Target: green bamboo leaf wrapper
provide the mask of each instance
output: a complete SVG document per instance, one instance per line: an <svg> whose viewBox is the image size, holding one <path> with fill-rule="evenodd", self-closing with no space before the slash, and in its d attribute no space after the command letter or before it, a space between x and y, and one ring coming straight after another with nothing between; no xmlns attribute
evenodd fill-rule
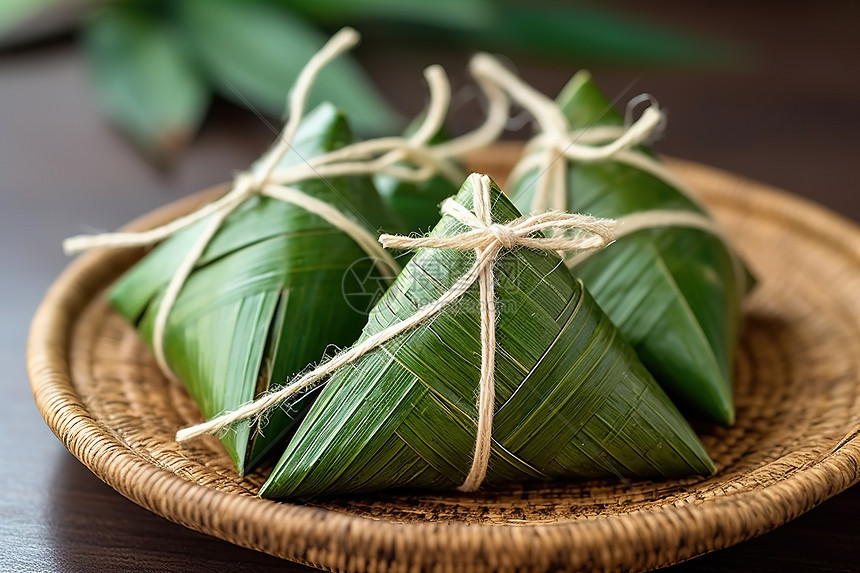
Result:
<svg viewBox="0 0 860 573"><path fill-rule="evenodd" d="M667 227L642 231L622 238L572 269L636 350L642 360L670 395L680 403L720 423L733 424L732 369L738 339L744 283L752 285L746 276L738 278L728 247L718 238L702 230L679 227ZM707 214L679 190L650 174L619 162L609 161L592 164L567 164L567 211L614 218L645 210L678 210ZM619 126L624 120L585 72L572 79L557 100L574 130L598 126ZM535 192L537 172L525 174L513 191L514 202L522 209L530 206Z"/></svg>
<svg viewBox="0 0 860 573"><path fill-rule="evenodd" d="M496 395L492 450L486 484L580 477L650 476L680 476L712 473L715 467L691 429L612 324L555 253L520 249L503 253L496 261L497 338L496 357ZM333 374L259 493L268 498L371 491L394 488L450 488L460 485L468 472L474 450L477 418L476 403L481 359L478 285L474 285L461 300L447 307L426 324L402 334ZM474 260L474 253L448 250L419 249L371 313L362 340L415 313L418 308L434 301L465 273ZM493 185L493 220L506 223L520 215ZM431 233L435 236L451 236L464 232L465 226L446 215ZM456 200L471 209L473 191L467 180Z"/></svg>
<svg viewBox="0 0 860 573"><path fill-rule="evenodd" d="M347 346L359 336L374 295L352 278L373 275L374 266L364 251L346 234L298 206L259 196L248 200L228 217L200 259L170 313L165 336L166 358L171 369L184 383L207 419L253 399L273 383L279 383L321 359L328 345ZM153 323L165 286L207 222L208 218L160 244L117 282L110 295L112 302L126 318L138 326L144 339L151 344ZM309 394L289 411L274 411L262 432L247 423L221 438L241 474L245 472L288 435L315 395ZM305 118L293 142L294 151L283 160L287 165L336 149L352 141L344 116L331 105L322 105ZM302 182L295 187L349 214L357 211L379 213L386 211L368 177L344 177Z"/></svg>

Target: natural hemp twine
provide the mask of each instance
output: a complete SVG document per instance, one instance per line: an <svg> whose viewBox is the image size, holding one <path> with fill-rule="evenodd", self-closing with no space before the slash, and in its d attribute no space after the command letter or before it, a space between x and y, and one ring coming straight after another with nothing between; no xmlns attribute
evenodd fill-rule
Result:
<svg viewBox="0 0 860 573"><path fill-rule="evenodd" d="M663 128L666 121L665 114L649 94L643 94L628 102L627 126L595 126L580 130L571 131L568 120L558 104L524 82L495 59L488 58L484 66L494 84L533 116L538 133L527 144L522 155L524 159L515 166L508 179L508 188L513 188L530 171L537 170L536 190L531 207L533 213L552 209L568 212L568 189L567 162L572 161L582 164L616 161L638 169L647 173L676 189L702 210L706 211L701 202L674 173L653 157L634 148L638 145L645 143ZM682 227L696 229L712 234L724 243L731 258L740 293L745 291L747 277L742 264L723 229L709 217L693 211L664 209L637 212L617 218L616 239L648 229L668 227ZM650 104L637 121L630 123L632 107L645 100ZM571 269L581 263L597 251L584 251L566 261Z"/></svg>
<svg viewBox="0 0 860 573"><path fill-rule="evenodd" d="M486 120L476 131L431 147L428 142L442 128L450 102L450 84L441 66L431 66L424 71L430 90L430 101L424 122L411 137L386 137L351 144L296 165L284 167L278 165L290 149L292 140L303 117L310 89L321 70L340 54L356 45L361 37L354 29L343 28L308 62L299 75L288 99L289 118L274 147L250 171L237 174L229 193L188 215L148 231L71 237L64 242L64 251L71 254L99 247L117 248L153 245L210 216L210 221L177 269L166 288L155 319L153 331L153 351L159 367L167 376L175 378L167 363L163 345L168 316L183 286L210 242L230 214L247 200L255 196L265 196L293 204L320 217L352 238L371 258L385 276L397 276L400 268L391 255L379 245L376 234L329 204L288 185L305 180L350 175L386 174L404 181L421 182L440 173L458 186L466 175L451 159L494 142L504 129L509 113L509 100L497 87L487 81L481 58L476 58L469 67L490 103Z"/></svg>
<svg viewBox="0 0 860 573"><path fill-rule="evenodd" d="M480 289L481 329L481 364L478 403L478 415L475 450L470 470L459 490L473 491L479 488L486 475L490 453L495 396L495 325L494 264L500 252L521 247L539 250L561 251L593 249L605 246L614 240L615 221L583 215L552 211L519 218L506 224L493 223L491 217L490 178L473 172L469 177L473 192L474 214L450 198L442 205L442 214L450 216L472 229L452 237L414 237L383 235L379 239L384 247L401 249L438 248L475 251L476 259L470 269L446 292L437 300L426 305L408 319L396 323L319 366L283 388L211 421L180 430L175 437L180 443L203 435L216 433L239 421L259 416L296 393L327 377L341 367L354 361L400 334L423 323L460 297L477 281ZM571 238L565 237L565 232L575 229L588 233ZM553 237L533 236L549 229L556 231Z"/></svg>

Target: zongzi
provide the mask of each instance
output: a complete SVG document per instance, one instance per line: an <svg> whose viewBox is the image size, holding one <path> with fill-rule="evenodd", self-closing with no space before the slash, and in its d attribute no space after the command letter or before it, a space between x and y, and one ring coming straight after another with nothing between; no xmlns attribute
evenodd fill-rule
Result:
<svg viewBox="0 0 860 573"><path fill-rule="evenodd" d="M483 231L503 237L486 248L496 249L494 295L482 300L477 283L417 327L394 334L337 369L292 438L260 494L272 498L370 491L402 487L448 489L464 483L473 459L480 416L474 398L486 372L482 372L482 314L491 298L499 313L494 325L494 421L485 484L581 477L710 475L715 467L694 433L580 282L574 278L554 251L502 247L511 240L506 224L521 217L515 208L485 176L491 223ZM435 306L480 265L474 253L448 248L420 248L373 310L356 348ZM462 221L446 213L428 238L474 238ZM455 198L464 209L474 208L477 176L472 175Z"/></svg>
<svg viewBox="0 0 860 573"><path fill-rule="evenodd" d="M263 196L250 198L227 217L197 261L170 312L163 336L165 358L170 369L184 383L207 419L232 410L322 358L328 347L349 345L359 336L370 304L378 294L356 281L344 281L344 277L370 277L375 264L353 239L327 221L297 205ZM121 278L111 291L111 301L125 317L138 326L144 339L152 345L155 319L165 288L198 236L205 231L210 219L205 219L164 241ZM246 422L221 438L241 474L249 470L292 431L315 394L307 393L290 411L278 410L269 415L264 428ZM368 176L347 176L297 182L292 186L347 213L363 213L374 218L374 224L366 224L369 234L385 223L386 210ZM343 113L325 103L305 117L293 139L292 150L278 165L287 166L338 149L352 141Z"/></svg>
<svg viewBox="0 0 860 573"><path fill-rule="evenodd" d="M580 277L603 310L608 314L654 376L677 402L722 423L733 424L732 369L741 316L741 300L750 284L747 271L703 207L643 144L626 148L619 143L633 131L624 127L624 120L584 71L576 75L557 98L556 109L559 125L545 126L568 135L569 143L544 144L546 133L539 133L528 154L515 169L516 179L510 184L515 205L528 212L552 208L618 219L620 229L628 228L610 248L582 256L572 255L565 257L575 276ZM607 151L605 160L592 160L587 153L578 162L571 151L592 144L594 152ZM649 109L649 119L657 119L656 109Z"/></svg>

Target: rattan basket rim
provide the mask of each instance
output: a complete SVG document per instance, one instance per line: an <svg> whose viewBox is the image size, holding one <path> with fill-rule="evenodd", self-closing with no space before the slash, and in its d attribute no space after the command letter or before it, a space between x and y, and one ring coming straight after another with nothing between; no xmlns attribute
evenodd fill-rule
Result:
<svg viewBox="0 0 860 573"><path fill-rule="evenodd" d="M251 548L323 568L339 570L365 570L373 567L370 561L350 560L360 547L379 547L379 563L397 565L397 557L429 546L462 553L464 569L481 569L480 555L494 553L494 560L516 567L528 567L541 551L563 556L577 551L606 556L601 561L590 563L598 568L642 568L666 565L761 534L797 516L860 480L860 424L833 440L832 449L816 463L789 474L779 482L758 489L709 498L697 504L655 507L645 511L550 524L473 524L453 522L396 523L286 503L279 503L225 493L191 482L141 459L89 412L76 391L70 372L70 335L83 308L102 286L104 254L97 251L75 259L49 289L33 320L28 343L27 362L34 397L41 414L63 444L102 480L132 501L176 523ZM741 183L725 186L747 195L742 200L768 206L776 215L794 220L800 231L843 250L860 271L860 230L855 223L812 202L712 168L675 160L673 166L708 178ZM143 228L187 210L219 192L220 187L166 206L133 222L128 228ZM653 556L622 559L610 548L599 546L611 539L615 545L638 544L637 552ZM668 556L660 557L660 550L680 532L687 542ZM331 548L329 552L292 551L295 546ZM742 506L747 515L761 515L760 519L739 520L735 517ZM573 560L554 564L569 568Z"/></svg>

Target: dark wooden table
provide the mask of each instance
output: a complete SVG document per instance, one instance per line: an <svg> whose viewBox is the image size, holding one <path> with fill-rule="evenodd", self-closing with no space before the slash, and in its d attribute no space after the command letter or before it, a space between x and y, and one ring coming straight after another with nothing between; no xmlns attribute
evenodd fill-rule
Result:
<svg viewBox="0 0 860 573"><path fill-rule="evenodd" d="M80 53L69 41L57 41L35 49L0 55L0 298L0 461L0 569L7 571L264 571L299 567L192 532L140 509L103 484L65 450L43 423L31 399L24 363L27 325L44 291L67 262L59 249L62 238L83 231L114 228L145 211L227 178L231 169L244 167L268 144L272 134L250 114L216 103L203 132L177 168L166 174L154 170L102 121L90 97ZM856 58L860 51L857 26L860 16L857 3L786 3L753 9L741 2L709 3L692 14L687 2L661 0L648 7L659 20L744 42L752 49L748 67L741 72L667 72L597 71L596 75L608 92L617 94L632 78L639 78L632 92L653 92L671 114L669 129L659 150L725 168L815 199L852 218L860 220L860 72ZM771 534L677 567L676 571L860 571L860 488L854 487ZM424 65L441 60L458 80L466 55L429 46L391 50L369 46L359 54L395 104L408 114L417 111L424 102L419 71ZM526 78L551 93L559 89L574 68L516 60ZM470 122L462 113L453 126L455 132Z"/></svg>

